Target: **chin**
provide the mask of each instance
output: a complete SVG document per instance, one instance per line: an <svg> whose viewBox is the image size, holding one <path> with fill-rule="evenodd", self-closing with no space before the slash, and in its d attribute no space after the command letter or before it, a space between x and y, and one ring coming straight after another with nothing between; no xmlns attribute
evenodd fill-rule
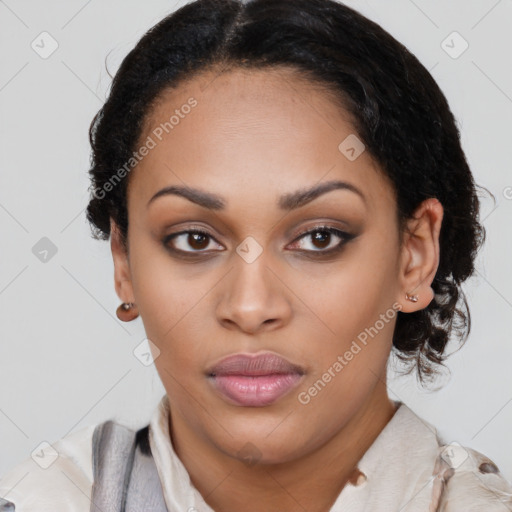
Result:
<svg viewBox="0 0 512 512"><path fill-rule="evenodd" d="M296 445L284 446L281 442L277 443L269 443L268 440L264 442L255 442L247 441L241 445L241 448L235 451L232 456L247 466L250 467L265 465L274 465L286 463L294 460L298 457Z"/></svg>
<svg viewBox="0 0 512 512"><path fill-rule="evenodd" d="M289 423L285 426L282 418L286 418L286 413L273 418L272 421L263 421L260 426L256 420L250 420L250 427L247 423L235 425L229 422L224 424L225 429L221 439L212 438L212 442L217 445L217 448L229 456L241 461L249 467L264 464L278 464L290 462L305 455L316 448L316 443L304 437L306 433L299 425Z"/></svg>

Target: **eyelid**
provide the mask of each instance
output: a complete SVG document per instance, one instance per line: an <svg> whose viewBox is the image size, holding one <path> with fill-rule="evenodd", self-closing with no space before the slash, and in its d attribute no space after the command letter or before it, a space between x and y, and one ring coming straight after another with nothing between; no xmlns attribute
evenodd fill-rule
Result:
<svg viewBox="0 0 512 512"><path fill-rule="evenodd" d="M341 239L341 241L333 247L329 249L319 250L306 250L296 249L300 252L312 255L325 256L334 254L342 250L346 243L357 237L357 234L353 234L336 227L324 224L322 225L316 225L303 231L295 237L291 244L293 244L310 235L317 232L326 232Z"/></svg>
<svg viewBox="0 0 512 512"><path fill-rule="evenodd" d="M305 235L320 231L338 232L344 235L350 236L350 234L341 229L337 227L328 225L326 223L316 224L313 226L305 229L297 234L292 242L296 241Z"/></svg>
<svg viewBox="0 0 512 512"><path fill-rule="evenodd" d="M204 235L208 237L217 243L217 244L222 245L215 236L213 236L205 227L191 225L183 229L163 236L162 241L165 246L170 241L179 236L192 233L196 233ZM207 251L182 251L176 248L175 252L182 252L195 253L199 254Z"/></svg>

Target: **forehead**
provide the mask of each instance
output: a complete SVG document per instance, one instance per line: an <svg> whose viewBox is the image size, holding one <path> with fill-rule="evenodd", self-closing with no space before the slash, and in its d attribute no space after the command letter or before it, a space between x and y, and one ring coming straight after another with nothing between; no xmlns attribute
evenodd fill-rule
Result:
<svg viewBox="0 0 512 512"><path fill-rule="evenodd" d="M343 179L364 190L370 201L392 200L392 188L368 152L363 150L349 115L326 89L302 79L293 69L249 70L236 68L225 72L209 71L201 73L172 89L165 90L159 97L145 121L139 145L151 140L152 148L136 167L130 178L129 201L148 200L158 189L175 184L199 187L224 196L235 195L247 206L254 201L255 206L292 190L309 187L323 180ZM252 197L240 197L249 191Z"/></svg>

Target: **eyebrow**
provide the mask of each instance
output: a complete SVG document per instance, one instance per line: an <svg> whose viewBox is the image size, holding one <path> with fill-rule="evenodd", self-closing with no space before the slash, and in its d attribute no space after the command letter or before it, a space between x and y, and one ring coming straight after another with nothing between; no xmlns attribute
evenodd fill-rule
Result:
<svg viewBox="0 0 512 512"><path fill-rule="evenodd" d="M281 210L290 211L301 207L309 203L324 194L334 190L347 190L359 195L362 200L366 203L366 198L360 189L350 183L343 181L335 180L321 183L310 188L303 188L291 193L283 194L278 201L278 205ZM204 191L199 189L186 186L182 186L173 185L164 188L155 193L148 202L146 208L156 199L164 196L173 195L185 198L198 205L211 210L223 210L226 206L227 202L221 196Z"/></svg>

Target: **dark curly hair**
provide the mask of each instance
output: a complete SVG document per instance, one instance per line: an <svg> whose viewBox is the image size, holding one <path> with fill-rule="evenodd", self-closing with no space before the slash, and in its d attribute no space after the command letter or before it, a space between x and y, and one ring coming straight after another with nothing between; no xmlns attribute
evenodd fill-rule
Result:
<svg viewBox="0 0 512 512"><path fill-rule="evenodd" d="M110 217L119 225L122 241L127 249L128 212L126 204L128 175L113 187L112 179L133 156L146 119L160 94L203 71L230 67L261 69L287 67L299 71L300 76L332 92L352 118L357 134L395 188L400 233L416 208L425 198L436 197L445 209L440 236L440 263L432 285L435 295L428 307L413 313L398 312L392 347L409 374L416 366L420 383L437 375L436 366L444 363L447 344L454 333L463 345L471 328L469 307L460 284L473 274L476 254L485 238L485 231L479 220L479 203L473 178L460 143L460 134L447 100L434 79L414 55L382 28L353 9L333 0L196 0L185 5L152 27L125 58L113 79L107 100L92 121L89 132L92 149L90 176L92 182L87 214L95 238L107 240L110 234Z"/></svg>

